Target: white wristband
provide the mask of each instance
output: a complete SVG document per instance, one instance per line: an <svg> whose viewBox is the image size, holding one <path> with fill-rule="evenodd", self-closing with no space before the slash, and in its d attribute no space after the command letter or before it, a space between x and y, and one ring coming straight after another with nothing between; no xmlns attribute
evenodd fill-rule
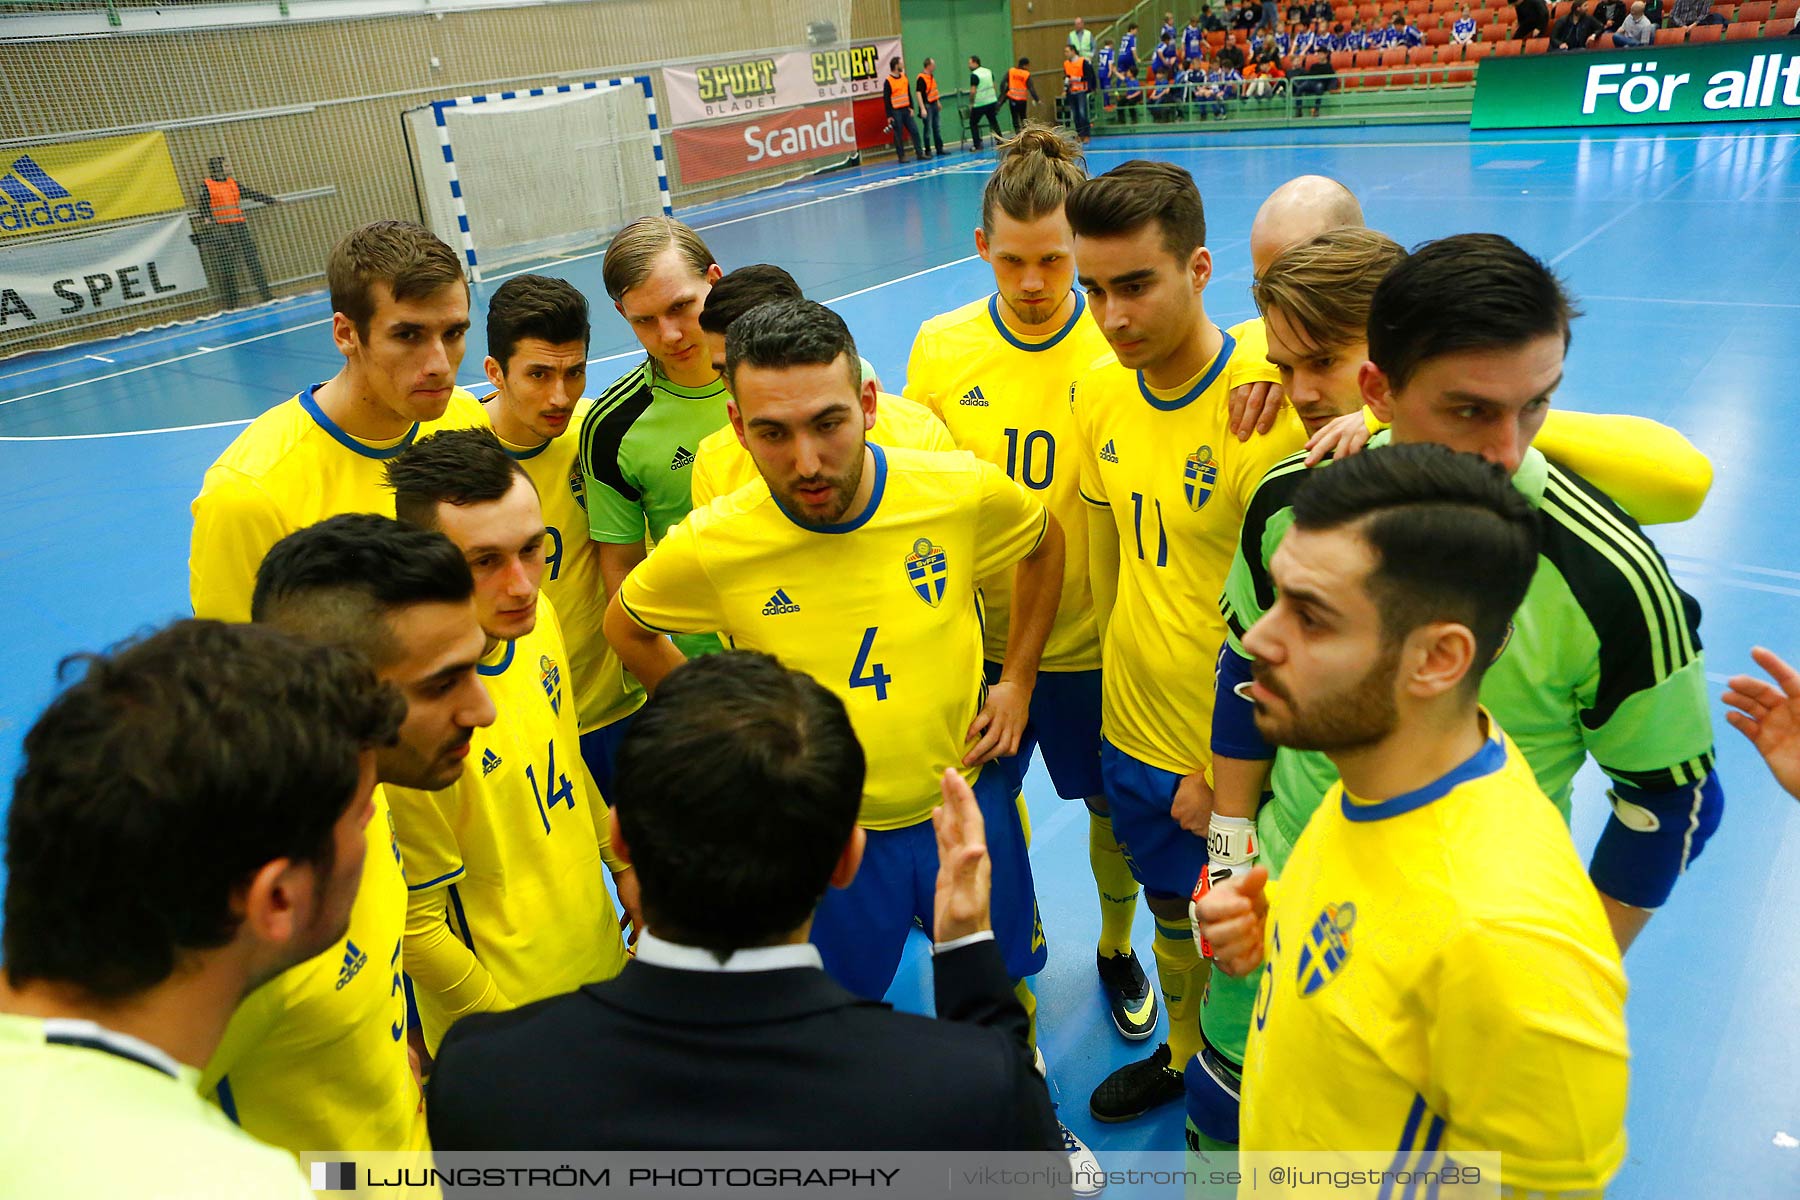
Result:
<svg viewBox="0 0 1800 1200"><path fill-rule="evenodd" d="M1215 814L1210 817L1207 843L1209 858L1212 862L1228 866L1244 866L1253 861L1258 851L1254 819Z"/></svg>

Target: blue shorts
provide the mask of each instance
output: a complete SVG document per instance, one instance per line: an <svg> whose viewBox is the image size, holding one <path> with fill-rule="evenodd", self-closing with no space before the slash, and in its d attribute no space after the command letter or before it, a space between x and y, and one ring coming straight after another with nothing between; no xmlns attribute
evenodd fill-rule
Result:
<svg viewBox="0 0 1800 1200"><path fill-rule="evenodd" d="M866 998L880 1000L891 984L916 916L929 935L933 921L938 858L933 825L927 820L902 829L866 831L866 846L860 869L848 889L829 889L817 910L811 934L827 972L844 987ZM1040 972L1046 963L1047 953L1024 836L1013 798L1019 787L1009 759L986 765L974 789L985 823L991 869L992 917L996 941L1003 953L1009 978L1017 980Z"/></svg>
<svg viewBox="0 0 1800 1200"><path fill-rule="evenodd" d="M580 735L579 742L581 755L605 798L610 798L613 786L614 766L619 746L636 715L635 711L606 725Z"/></svg>
<svg viewBox="0 0 1800 1200"><path fill-rule="evenodd" d="M1103 795L1104 789L1100 763L1102 674L1100 670L1069 672L1039 672L1032 696L1030 717L1016 757L1018 774L1023 779L1034 748L1042 755L1046 769L1059 796L1068 801ZM988 661L983 667L990 686L998 682L1002 665Z"/></svg>
<svg viewBox="0 0 1800 1200"><path fill-rule="evenodd" d="M1149 891L1188 898L1207 862L1207 840L1182 828L1169 811L1182 776L1141 762L1103 740L1101 754L1105 791L1111 807L1113 829L1133 876Z"/></svg>

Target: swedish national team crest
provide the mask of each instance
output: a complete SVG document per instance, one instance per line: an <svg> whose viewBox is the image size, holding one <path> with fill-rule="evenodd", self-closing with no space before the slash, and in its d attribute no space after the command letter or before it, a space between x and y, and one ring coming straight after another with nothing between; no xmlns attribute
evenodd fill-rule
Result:
<svg viewBox="0 0 1800 1200"><path fill-rule="evenodd" d="M572 468L568 478L568 482L572 495L581 508L586 512L585 485L584 477L578 461Z"/></svg>
<svg viewBox="0 0 1800 1200"><path fill-rule="evenodd" d="M1211 447L1204 444L1199 450L1187 456L1184 471L1184 494L1190 509L1196 512L1203 508L1213 493L1218 474L1218 464Z"/></svg>
<svg viewBox="0 0 1800 1200"><path fill-rule="evenodd" d="M1345 964L1352 950L1351 931L1357 917L1354 903L1346 902L1326 906L1310 926L1307 943L1300 949L1296 969L1296 980L1301 996L1310 996L1332 980Z"/></svg>
<svg viewBox="0 0 1800 1200"><path fill-rule="evenodd" d="M560 716L561 684L560 668L556 661L546 655L540 657L540 681L554 713Z"/></svg>
<svg viewBox="0 0 1800 1200"><path fill-rule="evenodd" d="M915 593L930 606L937 607L945 595L948 568L945 551L925 537L915 540L911 553L904 559L908 578Z"/></svg>

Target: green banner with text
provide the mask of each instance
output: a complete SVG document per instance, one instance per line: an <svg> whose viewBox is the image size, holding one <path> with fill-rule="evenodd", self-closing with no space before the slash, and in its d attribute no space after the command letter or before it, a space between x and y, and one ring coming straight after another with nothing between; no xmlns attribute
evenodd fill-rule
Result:
<svg viewBox="0 0 1800 1200"><path fill-rule="evenodd" d="M1473 129L1603 126L1800 118L1800 38L1724 42L1691 46L1654 46L1625 51L1564 53L1481 60L1471 123Z"/></svg>

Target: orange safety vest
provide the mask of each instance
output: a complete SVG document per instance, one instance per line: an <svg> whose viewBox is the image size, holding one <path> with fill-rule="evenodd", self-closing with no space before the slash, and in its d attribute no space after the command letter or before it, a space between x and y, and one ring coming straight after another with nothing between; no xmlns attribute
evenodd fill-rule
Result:
<svg viewBox="0 0 1800 1200"><path fill-rule="evenodd" d="M911 107L909 83L904 76L897 77L891 75L885 78L890 94L890 104L893 109L905 109Z"/></svg>
<svg viewBox="0 0 1800 1200"><path fill-rule="evenodd" d="M1078 58L1072 61L1065 61L1063 65L1069 93L1083 93L1088 89L1085 77L1085 60Z"/></svg>
<svg viewBox="0 0 1800 1200"><path fill-rule="evenodd" d="M939 102L940 93L933 74L929 72L921 72L919 78L924 82L924 90L923 101L928 104L935 104Z"/></svg>
<svg viewBox="0 0 1800 1200"><path fill-rule="evenodd" d="M213 222L220 224L246 222L240 204L240 186L234 179L218 181L209 177L204 181L209 195Z"/></svg>
<svg viewBox="0 0 1800 1200"><path fill-rule="evenodd" d="M1029 84L1030 72L1023 68L1014 67L1008 70L1007 77L1007 95L1009 100L1018 101L1026 101L1029 96Z"/></svg>

